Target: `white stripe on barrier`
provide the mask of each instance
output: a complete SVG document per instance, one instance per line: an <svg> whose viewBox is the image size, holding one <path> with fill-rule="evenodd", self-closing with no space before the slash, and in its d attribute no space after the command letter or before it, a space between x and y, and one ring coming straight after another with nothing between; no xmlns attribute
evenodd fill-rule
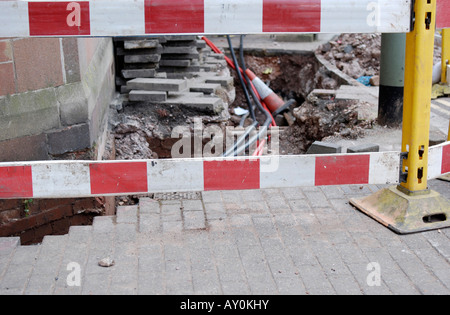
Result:
<svg viewBox="0 0 450 315"><path fill-rule="evenodd" d="M326 33L334 33L337 25L339 28L339 32L346 33L358 32L363 33L371 33L380 32L384 33L391 32L409 32L410 26L411 0L402 1L382 0L375 1L369 0L364 0L352 1L343 5L341 0L322 0L321 21L321 32Z"/></svg>
<svg viewBox="0 0 450 315"><path fill-rule="evenodd" d="M263 0L249 0L237 2L233 0L224 0L220 1L214 0L205 0L204 8L205 22L205 33L212 34L228 34L241 33L244 29L250 33L261 33L263 30Z"/></svg>
<svg viewBox="0 0 450 315"><path fill-rule="evenodd" d="M439 145L430 148L428 158L428 174L427 178L432 179L438 177L442 174L442 170L443 150L443 145Z"/></svg>
<svg viewBox="0 0 450 315"><path fill-rule="evenodd" d="M282 187L311 186L315 185L315 157L304 155L306 156L280 156L276 157L266 156L261 157L261 167L260 188L272 188L277 186Z"/></svg>
<svg viewBox="0 0 450 315"><path fill-rule="evenodd" d="M131 1L127 0L113 0L108 2L102 1L90 1L91 31L92 34L119 34L124 36L128 35L145 34L145 15L142 13L145 12L145 0L135 0Z"/></svg>
<svg viewBox="0 0 450 315"><path fill-rule="evenodd" d="M0 1L0 37L29 37L29 23L28 6L27 2L19 1Z"/></svg>
<svg viewBox="0 0 450 315"><path fill-rule="evenodd" d="M369 184L393 184L398 183L399 179L400 163L400 154L396 152L382 152L380 153L371 154L371 158L369 172Z"/></svg>
<svg viewBox="0 0 450 315"><path fill-rule="evenodd" d="M189 160L183 159L175 160L157 160L148 162L148 187L149 191L168 192L176 191L177 192L200 191L204 190L203 183L204 178L203 173L203 160L199 159L193 159Z"/></svg>
<svg viewBox="0 0 450 315"><path fill-rule="evenodd" d="M75 195L90 195L91 191L89 169L89 163L54 163L50 164L42 163L32 165L33 194L34 198L52 198L52 196L69 197Z"/></svg>

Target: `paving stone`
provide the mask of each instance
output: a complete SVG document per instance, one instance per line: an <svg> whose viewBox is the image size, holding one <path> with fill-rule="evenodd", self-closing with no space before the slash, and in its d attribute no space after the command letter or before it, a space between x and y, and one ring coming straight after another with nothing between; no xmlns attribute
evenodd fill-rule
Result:
<svg viewBox="0 0 450 315"><path fill-rule="evenodd" d="M136 78L138 79L131 80L127 82L127 87L133 90L161 91L164 92L170 91L179 92L187 88L187 84L186 80L182 80L158 78Z"/></svg>
<svg viewBox="0 0 450 315"><path fill-rule="evenodd" d="M361 144L363 145L354 146L347 148L347 153L355 153L374 152L379 152L380 150L379 145L375 144Z"/></svg>
<svg viewBox="0 0 450 315"><path fill-rule="evenodd" d="M124 69L123 71L122 69L122 74L125 79L144 78L152 78L156 77L156 70L154 69Z"/></svg>
<svg viewBox="0 0 450 315"><path fill-rule="evenodd" d="M178 67L185 68L191 66L191 60L175 60L163 59L165 60L161 60L159 64L160 64L161 67Z"/></svg>
<svg viewBox="0 0 450 315"><path fill-rule="evenodd" d="M205 94L215 94L221 86L220 84L208 83L204 83L200 84L196 84L190 85L189 89L190 89L191 92L201 92Z"/></svg>
<svg viewBox="0 0 450 315"><path fill-rule="evenodd" d="M163 49L163 54L166 55L179 54L183 55L188 54L198 55L197 49L192 47L188 47L176 46L177 47L169 46L165 46Z"/></svg>
<svg viewBox="0 0 450 315"><path fill-rule="evenodd" d="M205 229L206 227L206 223L205 216L203 212L204 211L184 211L183 214L183 218L184 228L187 230L194 230Z"/></svg>
<svg viewBox="0 0 450 315"><path fill-rule="evenodd" d="M155 48L159 46L159 40L127 40L129 41L125 41L124 44L125 49L133 50L134 49L138 49Z"/></svg>
<svg viewBox="0 0 450 315"><path fill-rule="evenodd" d="M334 144L332 143L327 143L319 141L315 141L309 148L307 151L307 154L330 154L341 153L342 149L342 147Z"/></svg>
<svg viewBox="0 0 450 315"><path fill-rule="evenodd" d="M94 218L93 225L93 233L96 234L102 234L113 233L114 231L115 226L114 221L115 217L111 216L98 216Z"/></svg>
<svg viewBox="0 0 450 315"><path fill-rule="evenodd" d="M124 58L125 63L131 64L134 63L155 63L160 61L161 59L161 55L159 54L140 54L138 55L126 55Z"/></svg>
<svg viewBox="0 0 450 315"><path fill-rule="evenodd" d="M129 94L129 100L131 101L138 102L142 101L143 102L165 102L167 99L167 93L165 92L149 91L136 90L132 90Z"/></svg>
<svg viewBox="0 0 450 315"><path fill-rule="evenodd" d="M184 106L202 111L208 112L215 113L222 111L223 107L223 102L221 98L215 97L182 97L170 98L170 97L163 103L170 105L179 105Z"/></svg>
<svg viewBox="0 0 450 315"><path fill-rule="evenodd" d="M231 77L210 77L205 79L205 83L210 84L219 84L223 87L228 88L233 85L233 78Z"/></svg>
<svg viewBox="0 0 450 315"><path fill-rule="evenodd" d="M136 224L138 220L138 207L139 206L136 205L132 206L122 206L117 208L117 215L116 222L119 223L132 223Z"/></svg>
<svg viewBox="0 0 450 315"><path fill-rule="evenodd" d="M68 294L72 295L121 294L209 294L213 295L232 294L333 294L367 295L404 294L449 295L450 291L449 234L446 229L408 235L398 235L348 205L349 197L360 192L359 187L338 186L334 188L322 187L244 191L205 192L199 195L203 199L157 200L143 196L138 206L120 207L115 217L96 217L93 226L72 227L66 236L47 236L41 245L20 246L18 238L0 238L0 294ZM68 287L67 278L71 271L67 269L69 262L77 262L82 270L81 287ZM111 268L98 267L98 260L109 255L117 263ZM281 208L289 207L289 212L276 211L275 203L279 203ZM442 191L447 198L450 193L447 186L443 186ZM379 285L375 282L374 271L379 271ZM364 185L364 194L371 189ZM269 205L269 197L276 201ZM302 201L308 207L301 207Z"/></svg>

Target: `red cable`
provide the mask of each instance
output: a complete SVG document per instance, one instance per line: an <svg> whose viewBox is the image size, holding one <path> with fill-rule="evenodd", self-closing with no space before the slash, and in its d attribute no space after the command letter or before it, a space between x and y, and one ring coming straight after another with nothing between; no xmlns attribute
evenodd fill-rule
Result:
<svg viewBox="0 0 450 315"><path fill-rule="evenodd" d="M263 151L266 141L264 138L259 144L257 148L252 155L252 156L256 157L254 156L262 156L264 149Z"/></svg>
<svg viewBox="0 0 450 315"><path fill-rule="evenodd" d="M207 38L203 36L202 38L213 51L218 54L222 54L224 55L225 59L229 66L235 70L236 70L236 66L232 60L226 56L223 53L217 46L208 39ZM260 100L261 103L263 107L269 114L272 119L272 122L270 126L273 127L277 126L273 117L270 111L271 110L268 110L267 106L261 98L258 92L252 82L250 82L250 85L255 94ZM244 70L239 67L240 72L244 75ZM247 83L245 79L246 78L243 78L245 83Z"/></svg>

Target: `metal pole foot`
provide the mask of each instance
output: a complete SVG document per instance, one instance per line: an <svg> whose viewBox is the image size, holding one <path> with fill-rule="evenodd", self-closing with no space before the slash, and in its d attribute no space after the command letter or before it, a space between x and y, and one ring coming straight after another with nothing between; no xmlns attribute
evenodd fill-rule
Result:
<svg viewBox="0 0 450 315"><path fill-rule="evenodd" d="M409 234L450 227L450 202L441 196L438 192L430 190L429 193L411 196L400 191L396 185L389 188L383 189L373 195L360 199L351 199L350 203L358 209L388 228L399 234Z"/></svg>

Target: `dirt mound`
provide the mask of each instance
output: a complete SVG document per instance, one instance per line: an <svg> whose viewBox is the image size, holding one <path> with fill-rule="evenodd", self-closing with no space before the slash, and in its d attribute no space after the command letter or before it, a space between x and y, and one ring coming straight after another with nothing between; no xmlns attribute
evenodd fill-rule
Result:
<svg viewBox="0 0 450 315"><path fill-rule="evenodd" d="M321 99L304 102L302 106L294 109L293 114L296 122L280 135L280 154L305 154L312 142L321 140L326 137L334 135L340 135L341 137L355 139L364 134L364 129L371 128L373 121L365 121L359 120L357 108L361 105L359 101L353 100L335 100L331 98L327 99Z"/></svg>

